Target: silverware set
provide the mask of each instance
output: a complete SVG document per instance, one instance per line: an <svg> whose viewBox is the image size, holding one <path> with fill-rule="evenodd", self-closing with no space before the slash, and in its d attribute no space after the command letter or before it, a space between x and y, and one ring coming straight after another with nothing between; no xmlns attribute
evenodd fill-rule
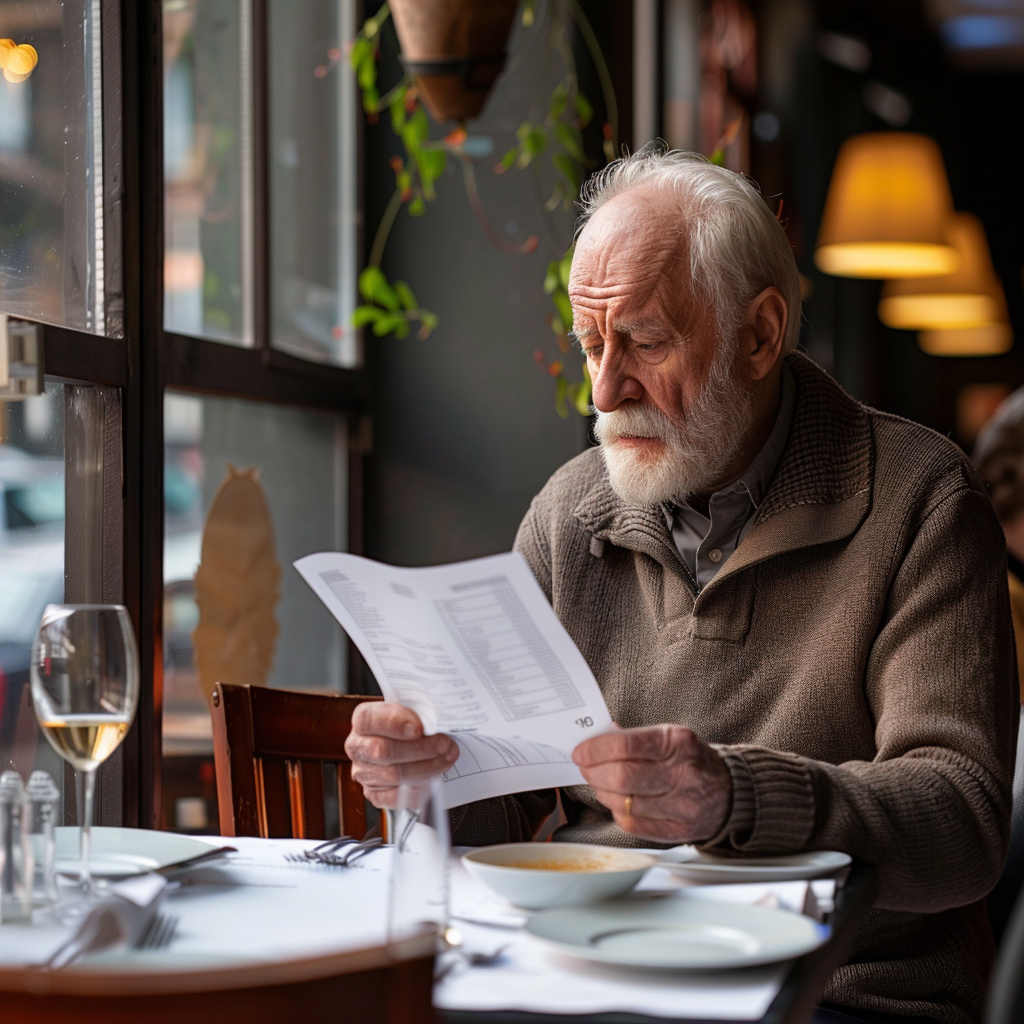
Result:
<svg viewBox="0 0 1024 1024"><path fill-rule="evenodd" d="M312 863L335 867L346 867L374 849L382 845L383 841L379 836L358 841L347 835L328 841L310 849L297 853L285 854L285 860L293 863L308 864Z"/></svg>

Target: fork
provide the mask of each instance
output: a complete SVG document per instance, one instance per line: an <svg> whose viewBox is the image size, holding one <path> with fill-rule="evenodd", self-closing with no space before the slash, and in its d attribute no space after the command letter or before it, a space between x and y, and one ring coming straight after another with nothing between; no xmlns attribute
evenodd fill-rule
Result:
<svg viewBox="0 0 1024 1024"><path fill-rule="evenodd" d="M349 845L341 855L328 852L316 854L308 859L324 865L344 867L348 866L361 856L382 845L383 841L381 837L375 837Z"/></svg>
<svg viewBox="0 0 1024 1024"><path fill-rule="evenodd" d="M353 837L342 836L323 842L312 848L298 852L284 854L284 860L294 863L304 863L317 860L323 854L328 853L332 850L344 845L358 843Z"/></svg>
<svg viewBox="0 0 1024 1024"><path fill-rule="evenodd" d="M159 913L151 920L132 948L140 950L158 950L167 948L174 939L179 923L179 919L176 915Z"/></svg>

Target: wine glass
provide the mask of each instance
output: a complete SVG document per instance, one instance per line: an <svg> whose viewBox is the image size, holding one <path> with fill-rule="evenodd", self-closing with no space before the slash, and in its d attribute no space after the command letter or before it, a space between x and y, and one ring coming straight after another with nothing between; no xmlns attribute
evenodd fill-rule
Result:
<svg viewBox="0 0 1024 1024"><path fill-rule="evenodd" d="M90 870L90 832L97 767L119 746L132 723L139 695L139 659L127 608L119 605L48 605L44 611L33 650L30 674L34 711L43 733L59 755L76 769L76 791L80 830L80 861L79 888L84 901L93 898L94 888Z"/></svg>

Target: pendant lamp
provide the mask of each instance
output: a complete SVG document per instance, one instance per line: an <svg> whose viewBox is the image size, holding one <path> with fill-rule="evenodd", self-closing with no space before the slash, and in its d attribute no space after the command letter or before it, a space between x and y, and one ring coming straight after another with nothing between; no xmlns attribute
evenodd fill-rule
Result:
<svg viewBox="0 0 1024 1024"><path fill-rule="evenodd" d="M945 238L945 228L954 210L941 152L933 139L912 133L886 132L853 136L842 145L833 170L815 253L816 266L828 274L860 278L899 278L949 274L957 268L958 257Z"/></svg>
<svg viewBox="0 0 1024 1024"><path fill-rule="evenodd" d="M1006 319L1006 305L1002 286L993 268L984 229L979 219L971 214L957 213L947 225L947 239L959 254L959 267L950 275L889 281L884 285L878 311L880 319L888 326L900 329L935 330L983 327Z"/></svg>
<svg viewBox="0 0 1024 1024"><path fill-rule="evenodd" d="M975 357L999 355L1009 351L1013 344L1014 337L1010 325L1005 322L994 322L978 327L921 331L918 336L918 346L929 355L947 357Z"/></svg>

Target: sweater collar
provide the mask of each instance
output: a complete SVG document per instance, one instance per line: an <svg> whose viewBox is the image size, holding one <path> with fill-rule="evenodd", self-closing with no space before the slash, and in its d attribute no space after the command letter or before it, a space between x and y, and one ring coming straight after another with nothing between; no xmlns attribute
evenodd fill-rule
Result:
<svg viewBox="0 0 1024 1024"><path fill-rule="evenodd" d="M767 491L756 513L753 530L715 579L727 576L769 555L834 540L853 532L868 510L873 462L873 442L867 411L811 360L799 353L791 353L786 359L797 388L791 431ZM626 504L614 493L603 468L600 477L574 511L575 518L595 537L621 547L647 553L663 564L678 563L678 556L660 506Z"/></svg>

